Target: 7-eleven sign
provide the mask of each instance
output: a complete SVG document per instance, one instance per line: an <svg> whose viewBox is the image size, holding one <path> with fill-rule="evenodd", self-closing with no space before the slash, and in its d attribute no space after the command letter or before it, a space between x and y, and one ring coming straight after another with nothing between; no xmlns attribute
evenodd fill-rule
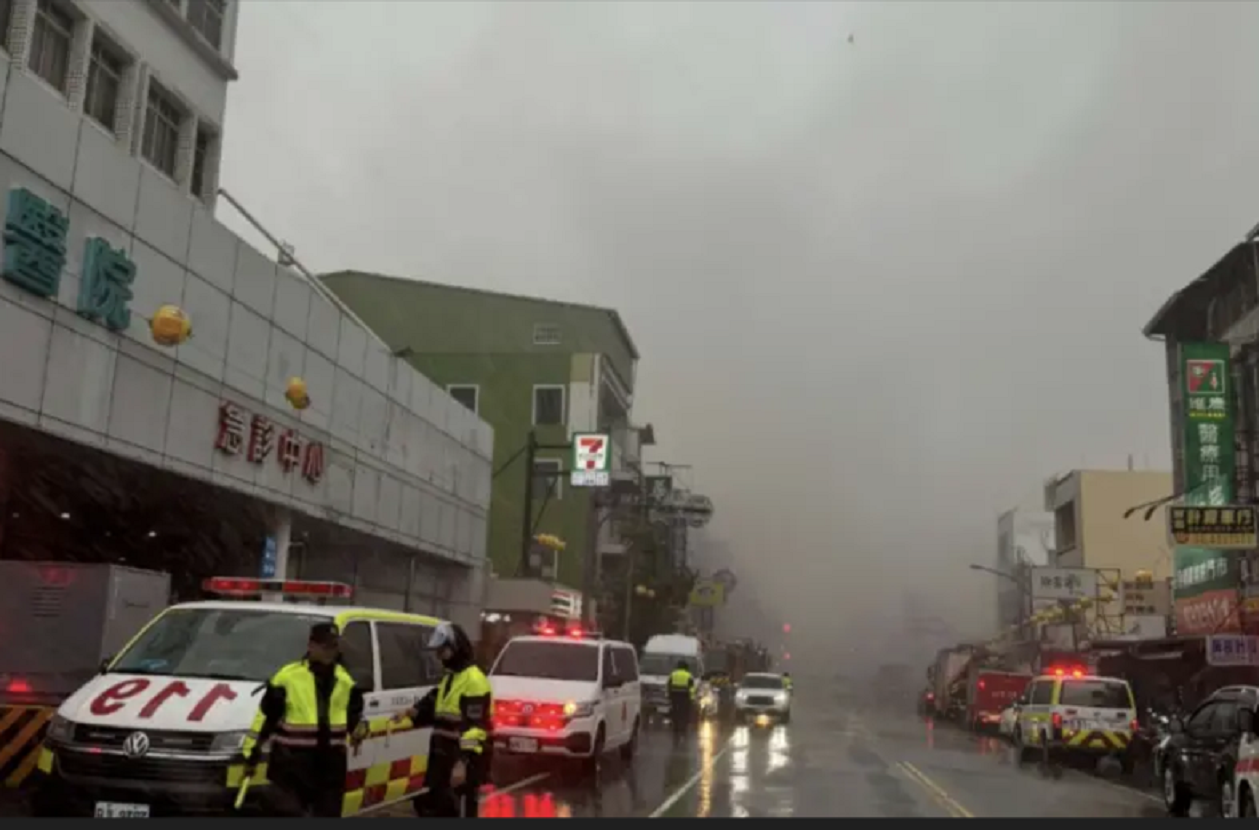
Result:
<svg viewBox="0 0 1259 830"><path fill-rule="evenodd" d="M573 436L573 457L571 479L572 485L578 487L607 487L610 482L610 462L611 458L609 438L608 434L598 434L578 433Z"/></svg>

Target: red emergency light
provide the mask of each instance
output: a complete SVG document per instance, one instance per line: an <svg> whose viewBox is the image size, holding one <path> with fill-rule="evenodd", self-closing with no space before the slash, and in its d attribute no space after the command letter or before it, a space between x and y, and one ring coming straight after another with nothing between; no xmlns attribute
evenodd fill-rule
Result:
<svg viewBox="0 0 1259 830"><path fill-rule="evenodd" d="M353 593L352 586L343 583L324 581L280 580L228 577L211 577L203 581L203 590L208 593L225 596L252 597L268 593L275 593L292 597L327 598L350 598Z"/></svg>
<svg viewBox="0 0 1259 830"><path fill-rule="evenodd" d="M1057 666L1050 669L1049 673L1057 677L1064 677L1069 676L1075 678L1083 678L1087 673L1083 668L1076 666Z"/></svg>
<svg viewBox="0 0 1259 830"><path fill-rule="evenodd" d="M14 678L8 682L5 688L6 692L12 694L30 694L32 690L30 683L26 680L22 678Z"/></svg>

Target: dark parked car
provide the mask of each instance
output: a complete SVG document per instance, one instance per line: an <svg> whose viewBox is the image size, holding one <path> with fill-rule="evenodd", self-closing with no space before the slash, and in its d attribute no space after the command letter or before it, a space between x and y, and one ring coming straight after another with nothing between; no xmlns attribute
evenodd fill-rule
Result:
<svg viewBox="0 0 1259 830"><path fill-rule="evenodd" d="M1155 751L1154 764L1168 812L1174 816L1186 816L1194 799L1208 800L1218 807L1221 815L1230 816L1234 806L1233 777L1241 735L1240 711L1254 710L1259 703L1259 688L1250 686L1229 686L1216 691L1184 718L1173 718L1170 723L1170 733Z"/></svg>

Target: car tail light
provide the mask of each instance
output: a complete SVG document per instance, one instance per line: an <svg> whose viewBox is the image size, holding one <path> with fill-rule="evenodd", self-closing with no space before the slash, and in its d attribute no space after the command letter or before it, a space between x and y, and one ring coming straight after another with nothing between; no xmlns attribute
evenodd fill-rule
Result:
<svg viewBox="0 0 1259 830"><path fill-rule="evenodd" d="M564 704L503 700L494 702L493 722L496 727L511 727L537 729L549 731L558 731L567 723L568 719L564 712Z"/></svg>
<svg viewBox="0 0 1259 830"><path fill-rule="evenodd" d="M1056 712L1052 714L1051 719L1052 726L1054 730L1060 730L1063 725L1063 719L1061 714Z"/></svg>
<svg viewBox="0 0 1259 830"><path fill-rule="evenodd" d="M1134 717L1130 722L1130 729L1134 734L1139 731L1139 723L1138 719Z"/></svg>
<svg viewBox="0 0 1259 830"><path fill-rule="evenodd" d="M30 694L32 690L30 683L23 678L12 678L5 687L5 692L13 694Z"/></svg>
<svg viewBox="0 0 1259 830"><path fill-rule="evenodd" d="M981 680L980 679L977 683L977 685L978 689L983 690L985 687L985 681Z"/></svg>

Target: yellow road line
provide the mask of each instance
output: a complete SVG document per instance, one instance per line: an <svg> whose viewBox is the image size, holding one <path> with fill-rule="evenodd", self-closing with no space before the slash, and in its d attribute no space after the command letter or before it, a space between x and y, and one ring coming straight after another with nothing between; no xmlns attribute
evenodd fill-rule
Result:
<svg viewBox="0 0 1259 830"><path fill-rule="evenodd" d="M975 818L972 813L956 801L940 786L910 763L905 761L897 762L897 766L916 783L925 789L955 818Z"/></svg>

